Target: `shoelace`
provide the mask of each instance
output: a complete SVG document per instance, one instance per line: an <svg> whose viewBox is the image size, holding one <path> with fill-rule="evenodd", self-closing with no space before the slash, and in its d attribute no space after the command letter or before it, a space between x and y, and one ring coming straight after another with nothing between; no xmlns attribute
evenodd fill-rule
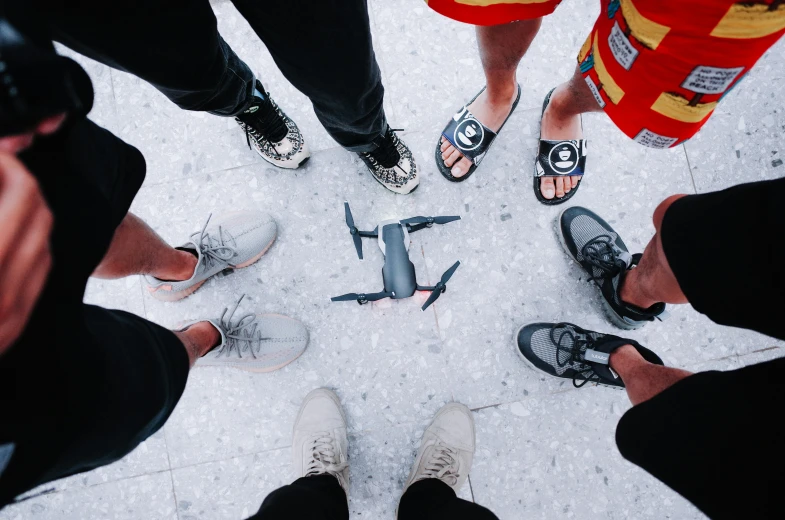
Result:
<svg viewBox="0 0 785 520"><path fill-rule="evenodd" d="M334 444L335 440L330 432L325 431L315 433L311 441L311 460L307 469L305 476L309 476L326 473L339 473L348 467L348 462L338 462L338 454Z"/></svg>
<svg viewBox="0 0 785 520"><path fill-rule="evenodd" d="M200 233L191 234L191 238L198 246L201 253L201 260L207 269L211 269L216 262L227 262L233 258L236 254L236 249L233 245L229 245L227 242L235 243L234 239L228 231L224 231L219 224L216 238L206 231L212 215L210 213ZM198 241L192 239L198 235Z"/></svg>
<svg viewBox="0 0 785 520"><path fill-rule="evenodd" d="M437 478L452 486L456 484L460 476L458 468L458 464L457 451L450 447L440 443L435 445L430 457L427 461L424 468L424 473L427 478Z"/></svg>
<svg viewBox="0 0 785 520"><path fill-rule="evenodd" d="M243 352L250 352L251 356L256 359L256 354L261 348L262 342L268 338L263 337L261 332L257 327L256 315L252 313L246 314L233 323L232 320L234 314L245 296L244 293L234 306L227 316L228 307L224 309L220 319L219 324L224 333L226 340L225 344L217 351L216 357L220 357L224 355L228 356L235 352L239 358L243 358Z"/></svg>
<svg viewBox="0 0 785 520"><path fill-rule="evenodd" d="M557 323L551 327L550 334L551 341L557 348L556 361L559 367L564 367L570 365L578 365L572 367L576 372L572 380L573 384L576 388L580 388L590 381L600 381L600 379L595 373L592 367L583 361L583 354L591 345L594 341L587 335L573 333L569 326L563 323ZM560 359L559 352L566 352L568 355L563 363ZM560 327L564 330L557 336L557 331ZM567 338L569 342L561 343Z"/></svg>
<svg viewBox="0 0 785 520"><path fill-rule="evenodd" d="M258 110L250 114L242 114L238 115L238 119L245 123L244 127L246 132L247 144L251 149L251 138L267 140L272 144L278 143L284 139L289 131L283 118L278 112L269 97L258 104Z"/></svg>
<svg viewBox="0 0 785 520"><path fill-rule="evenodd" d="M378 148L372 152L368 152L375 160L385 168L397 167L400 160L400 154L397 148L399 140L398 139L394 132L402 130L389 128L388 129ZM400 170L405 174L402 169Z"/></svg>
<svg viewBox="0 0 785 520"><path fill-rule="evenodd" d="M589 277L589 281L593 281L615 276L621 272L623 268L623 263L619 258L620 251L614 246L612 237L608 235L601 235L583 245L581 253L587 263L597 268L601 271L601 275Z"/></svg>

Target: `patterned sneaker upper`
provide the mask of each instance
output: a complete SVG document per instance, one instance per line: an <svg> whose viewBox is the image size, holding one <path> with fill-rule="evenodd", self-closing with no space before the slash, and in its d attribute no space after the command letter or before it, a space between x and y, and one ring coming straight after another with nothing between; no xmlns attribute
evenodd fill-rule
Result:
<svg viewBox="0 0 785 520"><path fill-rule="evenodd" d="M297 126L277 105L263 88L261 84L257 79L253 104L235 119L245 132L249 148L253 147L265 160L277 166L285 168L296 168L306 160L310 155L304 139Z"/></svg>
<svg viewBox="0 0 785 520"><path fill-rule="evenodd" d="M293 429L293 465L297 478L328 474L336 478L348 496L349 478L347 423L338 396L330 390L322 388L311 391L305 398L301 407Z"/></svg>
<svg viewBox="0 0 785 520"><path fill-rule="evenodd" d="M640 308L622 301L619 295L621 281L626 272L636 266L640 260L641 254L631 255L623 241L610 225L597 215L585 208L575 206L565 210L560 217L559 230L562 241L569 254L580 264L599 288L608 307L609 316L616 325L624 329L636 329L655 319L664 320L667 316L666 305L662 302L645 309Z"/></svg>
<svg viewBox="0 0 785 520"><path fill-rule="evenodd" d="M633 340L586 330L569 323L532 323L521 328L517 335L517 348L520 355L533 367L555 377L572 379L574 386L579 388L590 381L609 386L624 387L623 381L609 366L610 354L619 347L628 344L632 345L647 361L662 365L662 361L657 355Z"/></svg>
<svg viewBox="0 0 785 520"><path fill-rule="evenodd" d="M470 472L475 448L475 429L472 413L466 406L459 403L449 403L438 411L431 424L424 433L417 456L404 490L417 481L430 478L437 478L457 491L466 481Z"/></svg>
<svg viewBox="0 0 785 520"><path fill-rule="evenodd" d="M178 295L187 295L189 290L202 283L212 276L228 268L239 268L244 267L255 261L264 254L274 241L277 233L276 223L270 215L257 211L237 211L214 219L208 218L200 232L193 233L187 242L177 249L191 251L197 258L197 266L191 278L181 281L164 281L151 276L143 276L147 287L154 297L165 300L177 299Z"/></svg>
<svg viewBox="0 0 785 520"><path fill-rule="evenodd" d="M415 190L419 184L419 179L416 162L409 148L399 139L394 130L388 127L377 149L371 152L358 154L368 167L376 180L388 189L398 194L408 194Z"/></svg>
<svg viewBox="0 0 785 520"><path fill-rule="evenodd" d="M216 320L208 320L220 331L222 343L197 360L196 364L200 366L226 366L259 372L268 372L281 368L298 358L305 351L309 338L308 331L302 323L286 316L271 314L258 315L249 313L235 317L236 311L244 297L243 294L231 309L225 308L220 318Z"/></svg>

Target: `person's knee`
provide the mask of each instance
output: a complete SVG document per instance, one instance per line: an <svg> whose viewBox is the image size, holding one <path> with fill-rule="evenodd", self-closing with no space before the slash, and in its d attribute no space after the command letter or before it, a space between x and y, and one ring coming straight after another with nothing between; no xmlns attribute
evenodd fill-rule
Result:
<svg viewBox="0 0 785 520"><path fill-rule="evenodd" d="M659 233L665 214L671 205L677 200L686 196L686 194L677 194L669 197L664 200L658 205L653 214L653 222L656 232Z"/></svg>

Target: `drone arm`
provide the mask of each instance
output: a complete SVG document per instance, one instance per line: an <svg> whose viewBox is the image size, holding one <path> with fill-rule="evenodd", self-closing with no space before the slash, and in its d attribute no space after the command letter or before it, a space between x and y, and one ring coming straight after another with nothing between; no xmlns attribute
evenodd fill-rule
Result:
<svg viewBox="0 0 785 520"><path fill-rule="evenodd" d="M416 290L419 291L432 291L436 289L436 287L434 286L423 286L417 285Z"/></svg>
<svg viewBox="0 0 785 520"><path fill-rule="evenodd" d="M364 231L358 230L358 233L360 237L365 238L378 238L378 227L372 231Z"/></svg>

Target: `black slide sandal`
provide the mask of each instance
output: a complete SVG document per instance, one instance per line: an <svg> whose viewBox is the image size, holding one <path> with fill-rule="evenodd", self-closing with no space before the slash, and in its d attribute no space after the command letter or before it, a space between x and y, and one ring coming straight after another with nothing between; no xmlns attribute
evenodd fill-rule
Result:
<svg viewBox="0 0 785 520"><path fill-rule="evenodd" d="M585 175L585 167L587 152L587 139L569 140L547 140L540 138L538 152L534 167L534 192L538 201L546 205L556 205L561 204L573 197L581 185L583 179L563 197L559 198L547 199L543 196L540 187L540 181L542 177L568 177L572 175ZM555 88L546 95L542 109L543 114L549 103Z"/></svg>
<svg viewBox="0 0 785 520"><path fill-rule="evenodd" d="M462 182L471 176L486 154L491 145L517 106L521 95L521 88L518 84L518 92L507 116L497 132L491 130L480 123L467 108L486 88L481 89L479 93L467 103L453 116L438 139L435 154L436 163L439 170L444 177L452 182ZM442 137L448 140L461 154L472 162L468 172L461 177L454 177L451 173L451 168L445 165L441 150Z"/></svg>

